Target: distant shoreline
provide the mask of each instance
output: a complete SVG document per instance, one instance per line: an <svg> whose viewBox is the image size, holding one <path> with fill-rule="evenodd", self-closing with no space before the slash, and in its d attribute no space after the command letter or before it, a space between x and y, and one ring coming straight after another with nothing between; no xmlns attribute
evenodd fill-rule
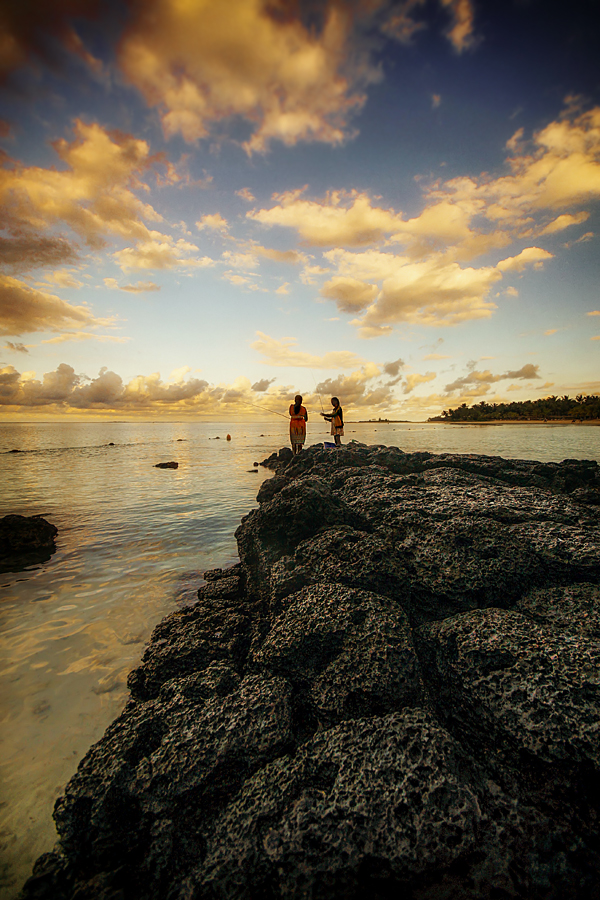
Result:
<svg viewBox="0 0 600 900"><path fill-rule="evenodd" d="M508 420L504 419L488 420L482 420L478 421L474 420L459 421L443 420L442 419L431 422L427 424L470 425L482 426L487 425L570 425L600 426L600 419L576 420L568 417L563 419L552 419L548 420L534 419L522 419Z"/></svg>

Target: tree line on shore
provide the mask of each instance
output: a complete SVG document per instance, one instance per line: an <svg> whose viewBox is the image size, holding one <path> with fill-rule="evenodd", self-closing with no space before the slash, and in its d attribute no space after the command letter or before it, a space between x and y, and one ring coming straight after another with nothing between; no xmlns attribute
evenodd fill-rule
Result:
<svg viewBox="0 0 600 900"><path fill-rule="evenodd" d="M600 395L579 395L574 398L565 395L561 397L553 396L536 400L518 401L507 403L487 403L483 401L470 407L465 402L455 409L443 410L441 415L429 418L429 422L443 421L448 422L482 421L491 420L533 420L546 421L569 418L576 420L600 419Z"/></svg>

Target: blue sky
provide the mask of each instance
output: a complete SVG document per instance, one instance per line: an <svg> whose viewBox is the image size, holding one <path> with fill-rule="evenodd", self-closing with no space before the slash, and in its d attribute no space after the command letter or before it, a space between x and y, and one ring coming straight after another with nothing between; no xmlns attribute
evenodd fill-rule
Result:
<svg viewBox="0 0 600 900"><path fill-rule="evenodd" d="M0 199L4 227L0 234L0 397L4 417L218 418L259 415L252 404L285 409L297 390L320 409L316 391L338 394L349 413L419 420L459 404L599 392L600 317L598 231L600 184L600 81L592 0L563 4L529 0L481 3L476 0L355 0L351 2L155 0L126 4L52 0L37 11L4 2L0 7L2 78Z"/></svg>

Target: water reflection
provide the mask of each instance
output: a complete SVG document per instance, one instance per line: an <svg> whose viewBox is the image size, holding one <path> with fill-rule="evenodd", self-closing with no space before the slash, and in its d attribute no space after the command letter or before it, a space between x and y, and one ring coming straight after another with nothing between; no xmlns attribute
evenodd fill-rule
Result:
<svg viewBox="0 0 600 900"><path fill-rule="evenodd" d="M37 855L51 848L56 839L50 810L82 756L120 711L126 698L126 675L137 664L153 626L179 603L193 603L203 570L235 562L237 550L233 535L241 517L255 504L256 491L268 473L248 474L254 463L287 442L286 422L279 427L259 425L177 424L101 424L13 425L0 427L0 478L4 486L0 514L44 515L58 527L57 551L50 561L25 572L0 576L0 720L0 778L3 786L0 813L0 853L7 862L0 874L0 898L14 897ZM549 460L567 457L598 458L598 429L538 426L466 427L385 424L348 426L346 440L396 444L406 450L470 452ZM154 463L174 459L179 462L178 470L157 470ZM309 444L326 436L323 424L309 430ZM233 441L223 440L230 431Z"/></svg>

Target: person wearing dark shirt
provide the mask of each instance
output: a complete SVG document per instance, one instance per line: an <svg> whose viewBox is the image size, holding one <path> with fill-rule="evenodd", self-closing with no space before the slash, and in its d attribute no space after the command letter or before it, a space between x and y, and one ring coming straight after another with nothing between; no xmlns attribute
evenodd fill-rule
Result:
<svg viewBox="0 0 600 900"><path fill-rule="evenodd" d="M322 417L331 422L331 435L333 435L335 443L338 448L341 447L341 438L344 434L343 412L338 397L332 397L331 402L333 409L331 414L321 412Z"/></svg>

